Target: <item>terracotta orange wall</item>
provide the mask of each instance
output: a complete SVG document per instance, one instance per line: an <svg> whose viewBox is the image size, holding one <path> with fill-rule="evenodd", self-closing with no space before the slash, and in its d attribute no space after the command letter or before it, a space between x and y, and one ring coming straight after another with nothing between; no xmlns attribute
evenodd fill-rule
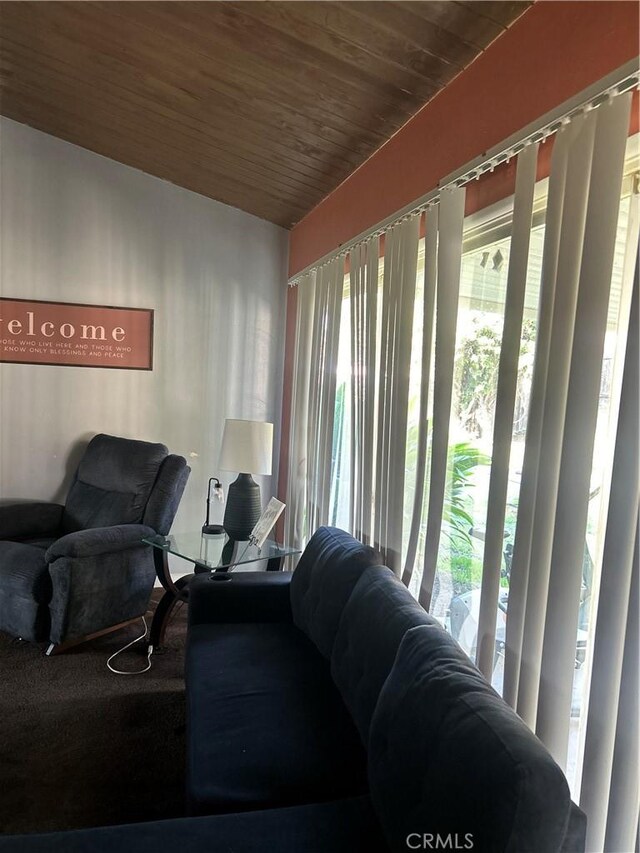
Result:
<svg viewBox="0 0 640 853"><path fill-rule="evenodd" d="M632 0L620 2L556 2L545 0L534 5L472 64L430 102L391 139L299 223L291 232L289 270L291 275L430 190L447 174L489 149L627 61L639 55L638 4Z"/></svg>
<svg viewBox="0 0 640 853"><path fill-rule="evenodd" d="M290 240L289 271L291 276L330 251L436 187L443 178L639 54L639 5L633 0L606 2L559 2L555 0L540 0L437 96L417 113L395 136L292 229ZM279 496L285 500L295 325L296 290L288 289L287 324L279 486ZM515 160L474 183L468 188L467 213L480 209L512 193L515 176ZM552 139L543 146L539 164L540 178L547 172ZM632 130L638 129L638 96L634 98Z"/></svg>

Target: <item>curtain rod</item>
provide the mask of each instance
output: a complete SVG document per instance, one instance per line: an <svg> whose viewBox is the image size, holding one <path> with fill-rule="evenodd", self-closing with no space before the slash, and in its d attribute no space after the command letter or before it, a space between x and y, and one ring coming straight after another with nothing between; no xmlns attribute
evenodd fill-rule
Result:
<svg viewBox="0 0 640 853"><path fill-rule="evenodd" d="M323 256L294 275L288 282L289 286L296 286L301 278L338 257L345 256L354 248L374 236L380 236L400 221L420 214L429 207L437 203L443 190L464 185L508 161L522 150L526 145L542 141L559 130L561 126L582 112L595 108L611 97L637 87L640 82L640 57L636 57L583 90L487 151L445 177L435 188Z"/></svg>

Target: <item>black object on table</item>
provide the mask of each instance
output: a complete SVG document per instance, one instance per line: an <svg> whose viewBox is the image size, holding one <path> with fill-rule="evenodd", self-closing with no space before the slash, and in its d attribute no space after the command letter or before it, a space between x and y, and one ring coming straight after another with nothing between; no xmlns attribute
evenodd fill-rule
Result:
<svg viewBox="0 0 640 853"><path fill-rule="evenodd" d="M266 571L280 571L285 557L300 554L298 549L285 547L272 540L266 540L261 548L244 541L237 541L227 538L211 538L199 532L162 536L151 536L143 539L144 543L152 546L156 574L165 591L156 608L151 625L149 642L155 650L162 645L171 614L178 603L188 601L189 586L195 575L203 573L218 573L222 579L229 571L241 571L249 564L267 561ZM171 576L168 559L169 553L193 563L194 571L175 580Z"/></svg>

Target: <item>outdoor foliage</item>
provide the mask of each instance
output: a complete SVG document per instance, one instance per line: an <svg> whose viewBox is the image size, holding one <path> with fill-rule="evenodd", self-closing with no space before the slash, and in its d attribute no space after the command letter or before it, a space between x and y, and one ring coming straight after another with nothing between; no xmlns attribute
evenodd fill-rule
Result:
<svg viewBox="0 0 640 853"><path fill-rule="evenodd" d="M501 329L484 324L471 336L462 339L457 357L454 381L456 405L456 414L465 430L471 435L481 438L490 430L495 403L501 342Z"/></svg>
<svg viewBox="0 0 640 853"><path fill-rule="evenodd" d="M441 532L442 538L441 550L447 552L451 549L460 550L464 545L472 554L472 543L470 533L473 523L471 512L473 481L473 474L478 465L490 465L490 457L468 442L459 442L449 446L447 475L444 494L443 517ZM418 428L416 424L409 429L407 451L407 473L415 474L417 462ZM408 477L406 489L404 529L406 537L410 528L415 486L413 479ZM427 462L427 479L423 501L423 518L426 514L426 507L428 499L428 480L430 469L430 447ZM423 551L425 530L424 524L421 531L421 541L419 551Z"/></svg>
<svg viewBox="0 0 640 853"><path fill-rule="evenodd" d="M462 338L458 349L454 380L456 407L456 415L467 433L478 438L489 438L492 430L497 388L502 332L502 316L496 316L492 322L483 316L483 324L479 326L478 319L474 321L475 328L473 334ZM535 345L536 322L524 319L522 328L514 429L516 434L524 431L526 419Z"/></svg>
<svg viewBox="0 0 640 853"><path fill-rule="evenodd" d="M471 498L470 491L473 487L472 476L476 467L480 465L489 465L491 461L490 457L468 442L458 442L450 447L449 451L447 476L444 499L442 532L449 541L452 548L464 544L472 546L470 530L473 526L473 518L469 511Z"/></svg>

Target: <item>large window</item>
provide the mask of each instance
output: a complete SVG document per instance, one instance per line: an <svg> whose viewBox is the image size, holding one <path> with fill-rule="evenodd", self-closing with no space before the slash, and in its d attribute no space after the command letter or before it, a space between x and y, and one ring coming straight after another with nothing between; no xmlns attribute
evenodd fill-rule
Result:
<svg viewBox="0 0 640 853"><path fill-rule="evenodd" d="M465 224L457 326L453 397L451 413L448 474L441 537L431 611L471 657L475 656L497 385L511 241L512 199L467 217ZM631 195L637 188L637 138L630 141L620 211L602 372L599 413L592 469L588 529L584 547L581 599L576 654L570 746L567 773L571 784L575 784L583 710L586 704L590 628L596 600L616 422L631 283L625 263L629 251ZM502 554L493 677L493 686L500 692L502 688L506 618L508 609L511 562L517 515L537 330L546 205L547 181L540 181L536 187L518 371L515 414L510 457L509 483ZM349 529L350 401L351 374L349 276L345 278L339 349L332 469L331 523ZM422 312L425 240L420 241L411 360L404 503L403 560L404 565L414 500L419 423L422 335ZM421 580L427 506L425 499L415 566L409 588L417 598ZM426 496L429 482L429 458L427 454ZM432 410L428 412L429 448ZM382 287L383 260L379 267Z"/></svg>

